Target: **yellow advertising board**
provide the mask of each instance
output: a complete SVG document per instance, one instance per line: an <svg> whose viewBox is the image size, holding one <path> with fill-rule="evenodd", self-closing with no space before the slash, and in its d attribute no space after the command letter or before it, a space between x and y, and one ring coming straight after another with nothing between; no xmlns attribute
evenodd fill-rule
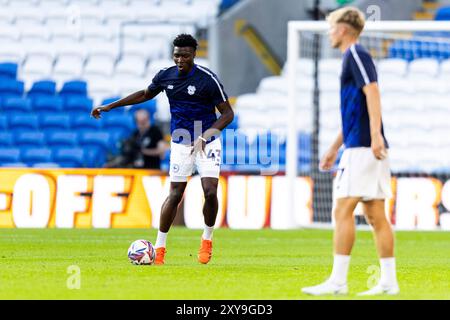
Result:
<svg viewBox="0 0 450 320"><path fill-rule="evenodd" d="M165 174L158 171L131 169L67 169L1 168L0 173L0 228L143 228L158 227L161 206L169 193L170 180ZM253 176L226 174L220 177L218 189L219 210L215 226L236 229L259 229L263 228L290 229L308 226L313 223L313 183L310 177L298 177L294 185L294 211L289 213L287 204L288 184L285 176ZM449 216L450 198L450 180L431 177L392 177L393 197L386 202L386 212L392 223L401 229L419 229L432 230L442 224L440 220ZM200 178L195 176L189 180L178 217L178 223L190 228L203 228L204 224L202 212L204 201ZM321 212L321 219L326 215L332 223L332 212ZM363 214L359 206L354 214Z"/></svg>
<svg viewBox="0 0 450 320"><path fill-rule="evenodd" d="M59 227L63 228L112 227L126 228L131 227L151 227L152 209L148 202L147 195L143 181L143 177L154 176L163 184L167 178L147 170L122 169L0 169L0 227ZM153 193L149 189L147 193Z"/></svg>

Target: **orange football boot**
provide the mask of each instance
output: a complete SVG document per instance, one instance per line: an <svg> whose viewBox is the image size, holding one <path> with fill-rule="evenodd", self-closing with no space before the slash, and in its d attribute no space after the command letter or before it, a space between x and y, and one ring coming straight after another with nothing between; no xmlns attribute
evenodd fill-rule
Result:
<svg viewBox="0 0 450 320"><path fill-rule="evenodd" d="M166 253L166 249L164 247L160 247L156 249L155 265L162 265L166 262L164 262L164 258Z"/></svg>
<svg viewBox="0 0 450 320"><path fill-rule="evenodd" d="M210 240L205 240L202 238L201 242L201 246L199 250L198 259L199 262L203 264L207 264L210 260L212 255L212 241Z"/></svg>

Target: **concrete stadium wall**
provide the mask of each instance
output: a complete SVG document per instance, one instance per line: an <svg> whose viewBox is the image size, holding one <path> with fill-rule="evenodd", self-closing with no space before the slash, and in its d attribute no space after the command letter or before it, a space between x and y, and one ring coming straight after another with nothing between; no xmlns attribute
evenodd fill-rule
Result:
<svg viewBox="0 0 450 320"><path fill-rule="evenodd" d="M366 13L366 16L370 18L371 13L370 8L372 6L378 6L380 9L380 15L381 20L408 20L412 19L414 12L420 8L421 8L422 0L408 0L404 1L392 0L359 0L355 1L353 5L356 6Z"/></svg>

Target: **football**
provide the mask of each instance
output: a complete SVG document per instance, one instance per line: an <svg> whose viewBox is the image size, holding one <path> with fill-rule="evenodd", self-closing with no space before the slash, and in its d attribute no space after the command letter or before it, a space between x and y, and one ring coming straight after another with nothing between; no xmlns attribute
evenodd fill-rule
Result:
<svg viewBox="0 0 450 320"><path fill-rule="evenodd" d="M137 240L133 242L130 246L128 250L128 258L132 264L137 265L150 265L154 264L156 252L151 242L146 240Z"/></svg>

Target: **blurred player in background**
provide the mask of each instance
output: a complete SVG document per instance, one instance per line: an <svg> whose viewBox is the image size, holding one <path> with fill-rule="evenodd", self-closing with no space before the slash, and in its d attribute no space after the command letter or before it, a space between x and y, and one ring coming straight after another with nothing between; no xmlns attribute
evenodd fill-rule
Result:
<svg viewBox="0 0 450 320"><path fill-rule="evenodd" d="M203 210L205 225L198 256L199 262L205 264L210 261L212 253L212 236L218 208L217 190L221 159L221 151L220 132L234 119L234 114L222 85L215 74L208 69L193 62L196 55L197 41L191 35L181 34L176 37L173 42L173 58L176 65L161 70L153 79L149 87L108 105L94 108L92 112L92 117L99 118L101 113L109 111L114 108L141 103L151 99L164 90L169 98L171 117L171 130L172 138L171 147L170 170L169 174L171 179L170 192L162 207L158 234L155 246L157 253L155 263L160 265L164 264L167 234L175 218L178 206L182 199L188 178L196 167L200 176L205 199ZM216 115L216 107L221 114L218 119Z"/></svg>
<svg viewBox="0 0 450 320"><path fill-rule="evenodd" d="M377 83L377 74L374 63L369 53L357 42L365 23L364 14L356 8L346 7L332 12L328 18L330 25L329 36L332 47L337 48L343 53L343 59L341 79L341 108L342 130L331 147L321 159L320 168L324 170L330 170L335 162L340 148L344 143L345 149L339 164L335 189L337 201L334 210L335 221L334 244L334 260L332 273L328 280L319 285L301 289L305 293L315 295L340 294L348 294L347 277L352 247L355 239L355 224L353 214L358 202L362 202L365 215L373 228L375 240L381 267L381 278L376 286L360 295L399 294L394 253L394 238L391 226L385 215L385 199L391 196L391 181L389 163L387 152L388 144L384 136L381 114L380 94Z"/></svg>

